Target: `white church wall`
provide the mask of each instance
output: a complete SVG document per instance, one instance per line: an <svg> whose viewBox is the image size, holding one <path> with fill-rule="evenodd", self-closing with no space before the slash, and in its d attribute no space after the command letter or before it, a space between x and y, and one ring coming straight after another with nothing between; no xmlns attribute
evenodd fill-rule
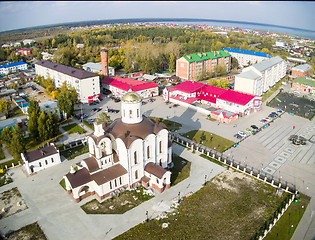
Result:
<svg viewBox="0 0 315 240"><path fill-rule="evenodd" d="M168 149L168 131L165 129L163 129L157 133L156 138L156 164L160 165L160 161L161 159L162 167L165 168L167 167L167 163L168 155L167 156ZM160 147L160 141L161 143L161 150Z"/></svg>
<svg viewBox="0 0 315 240"><path fill-rule="evenodd" d="M156 163L156 136L154 134L150 134L143 140L144 144L144 167L147 163L151 162Z"/></svg>

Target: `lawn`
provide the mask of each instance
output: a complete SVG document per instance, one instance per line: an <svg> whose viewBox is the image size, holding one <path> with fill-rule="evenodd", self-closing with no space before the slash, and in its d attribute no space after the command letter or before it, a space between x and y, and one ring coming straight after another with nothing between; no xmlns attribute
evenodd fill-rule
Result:
<svg viewBox="0 0 315 240"><path fill-rule="evenodd" d="M279 239L284 240L290 240L304 213L310 201L309 197L302 194L301 193L301 198L295 203L293 202L288 209L272 229L267 235L264 239L267 240Z"/></svg>
<svg viewBox="0 0 315 240"><path fill-rule="evenodd" d="M185 179L189 177L190 173L190 170L191 162L188 161L176 155L173 155L172 158L173 164L174 162L174 166L171 170L172 174L171 175L171 186L173 186Z"/></svg>
<svg viewBox="0 0 315 240"><path fill-rule="evenodd" d="M60 122L60 126L61 125L68 123L72 123L73 122L71 118L67 119L65 119Z"/></svg>
<svg viewBox="0 0 315 240"><path fill-rule="evenodd" d="M81 127L78 124L74 123L72 124L71 124L61 127L70 134L77 133L82 134L87 132Z"/></svg>
<svg viewBox="0 0 315 240"><path fill-rule="evenodd" d="M32 223L34 224L30 224L23 227L17 230L6 235L7 239L11 240L15 239L32 240L45 240L47 239L44 233L40 227L37 222Z"/></svg>
<svg viewBox="0 0 315 240"><path fill-rule="evenodd" d="M229 148L235 144L235 142L229 140L215 134L208 132L200 130L192 130L182 135L185 137L192 140L195 138L197 141L197 143L199 143L205 146L215 150L219 152L223 152L225 150Z"/></svg>
<svg viewBox="0 0 315 240"><path fill-rule="evenodd" d="M164 123L169 131L174 131L179 130L182 126L182 124L169 120L165 119L159 118L160 122ZM156 120L156 117L148 117L155 120Z"/></svg>
<svg viewBox="0 0 315 240"><path fill-rule="evenodd" d="M122 214L131 209L152 198L152 197L154 197L144 193L144 189L141 185L136 191L134 190L130 190L132 191L127 190L101 203L99 203L99 201L95 199L81 206L82 209L88 214Z"/></svg>
<svg viewBox="0 0 315 240"><path fill-rule="evenodd" d="M66 190L65 178L64 180L64 178L58 183Z"/></svg>
<svg viewBox="0 0 315 240"><path fill-rule="evenodd" d="M45 141L37 140L30 138L32 137L25 138L26 148L27 152L28 151L38 148L36 147L40 147L47 144L47 142L54 142L58 141L59 138L62 137L62 134L58 134L57 136L52 138Z"/></svg>
<svg viewBox="0 0 315 240"><path fill-rule="evenodd" d="M60 153L62 155L68 160L74 159L76 157L85 153L88 153L89 150L88 145L81 145L77 146L73 148L65 150L61 150Z"/></svg>
<svg viewBox="0 0 315 240"><path fill-rule="evenodd" d="M204 187L194 194L189 197L182 200L180 206L173 212L168 214L167 218L157 220L155 219L148 222L144 222L138 225L119 236L115 239L211 239L215 240L228 239L238 240L253 239L261 227L273 214L281 204L289 196L285 192L280 198L276 193L276 189L253 178L237 171L231 169L223 172L207 183ZM162 223L168 223L168 227L162 228Z"/></svg>
<svg viewBox="0 0 315 240"><path fill-rule="evenodd" d="M84 119L82 123L86 126L90 128L90 129L94 131L94 126L86 121Z"/></svg>
<svg viewBox="0 0 315 240"><path fill-rule="evenodd" d="M23 116L24 115L20 108L12 102L10 102L9 109L9 117L7 118L14 118L19 116Z"/></svg>
<svg viewBox="0 0 315 240"><path fill-rule="evenodd" d="M4 169L5 167L6 164L8 166L6 167L11 167L13 162L14 165L18 165L20 160L14 159L12 160L11 160L4 162L0 164L0 168Z"/></svg>

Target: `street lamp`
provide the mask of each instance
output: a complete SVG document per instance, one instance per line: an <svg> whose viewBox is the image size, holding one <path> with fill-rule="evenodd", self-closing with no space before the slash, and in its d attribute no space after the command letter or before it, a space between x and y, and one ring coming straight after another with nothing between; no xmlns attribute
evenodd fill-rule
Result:
<svg viewBox="0 0 315 240"><path fill-rule="evenodd" d="M180 191L178 194L178 203L180 203Z"/></svg>
<svg viewBox="0 0 315 240"><path fill-rule="evenodd" d="M148 211L146 211L146 219L147 223L149 219L148 215Z"/></svg>
<svg viewBox="0 0 315 240"><path fill-rule="evenodd" d="M206 185L206 181L207 175L205 175L205 180L204 185Z"/></svg>

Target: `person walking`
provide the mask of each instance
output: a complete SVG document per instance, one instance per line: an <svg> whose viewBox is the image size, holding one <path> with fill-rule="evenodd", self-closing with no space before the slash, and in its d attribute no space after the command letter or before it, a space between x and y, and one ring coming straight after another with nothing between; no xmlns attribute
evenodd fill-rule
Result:
<svg viewBox="0 0 315 240"><path fill-rule="evenodd" d="M295 129L295 126L293 126L293 129Z"/></svg>

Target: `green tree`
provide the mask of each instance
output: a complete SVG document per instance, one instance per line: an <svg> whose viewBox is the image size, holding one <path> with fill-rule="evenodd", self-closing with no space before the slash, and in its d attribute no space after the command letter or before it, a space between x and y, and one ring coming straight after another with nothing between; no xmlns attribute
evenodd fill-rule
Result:
<svg viewBox="0 0 315 240"><path fill-rule="evenodd" d="M38 128L38 119L39 115L34 111L33 113L32 111L30 115L29 113L29 119L27 124L28 130L29 133L32 139L38 139L39 135Z"/></svg>
<svg viewBox="0 0 315 240"><path fill-rule="evenodd" d="M57 136L59 132L60 119L59 118L57 114L57 112L55 108L52 115L53 119L53 136Z"/></svg>
<svg viewBox="0 0 315 240"><path fill-rule="evenodd" d="M169 66L169 71L172 72L176 69L176 62L174 54L171 53L170 55Z"/></svg>
<svg viewBox="0 0 315 240"><path fill-rule="evenodd" d="M111 122L111 120L109 116L104 112L101 112L98 116L97 120L95 121L99 124L100 123L107 122Z"/></svg>
<svg viewBox="0 0 315 240"><path fill-rule="evenodd" d="M60 92L58 95L57 100L58 98L57 104L58 108L65 114L66 118L67 118L72 115L72 114L74 110L74 104L77 103L78 99L78 97L77 93L74 88L69 89L65 81L60 88Z"/></svg>
<svg viewBox="0 0 315 240"><path fill-rule="evenodd" d="M46 120L47 118L44 110L42 110L39 116L38 121L38 130L39 136L41 140L45 140L48 139L48 132L46 128L47 127L46 124Z"/></svg>
<svg viewBox="0 0 315 240"><path fill-rule="evenodd" d="M46 127L47 135L47 139L49 139L53 137L54 137L54 120L53 116L50 111L49 109L48 111L48 115L46 119Z"/></svg>
<svg viewBox="0 0 315 240"><path fill-rule="evenodd" d="M8 148L9 148L12 137L12 132L10 128L11 127L7 127L3 129L1 133L1 140L7 147Z"/></svg>
<svg viewBox="0 0 315 240"><path fill-rule="evenodd" d="M9 105L5 98L2 98L0 101L0 112L4 113L7 118L8 116Z"/></svg>
<svg viewBox="0 0 315 240"><path fill-rule="evenodd" d="M234 69L236 68L236 70L239 66L238 60L234 57L231 57L231 68Z"/></svg>
<svg viewBox="0 0 315 240"><path fill-rule="evenodd" d="M13 129L12 133L11 144L10 142L11 153L15 159L21 159L21 155L20 154L25 151L25 142L23 136L23 134L20 128L21 127L15 126Z"/></svg>

